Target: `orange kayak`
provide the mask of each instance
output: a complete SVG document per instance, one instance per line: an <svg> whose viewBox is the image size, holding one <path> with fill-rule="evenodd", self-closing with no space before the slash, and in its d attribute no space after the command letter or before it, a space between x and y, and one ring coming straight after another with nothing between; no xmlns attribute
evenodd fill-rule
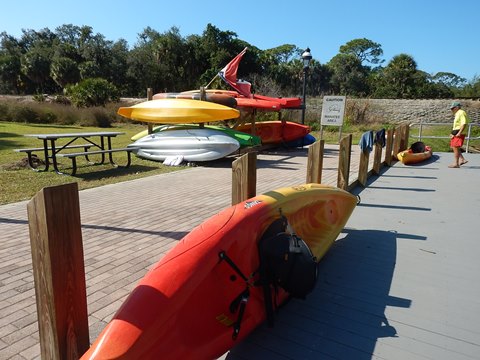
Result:
<svg viewBox="0 0 480 360"><path fill-rule="evenodd" d="M405 164L405 165L419 163L431 158L432 154L432 150L430 146L425 146L422 142L418 142L413 144L410 148L399 153L397 155L398 160Z"/></svg>
<svg viewBox="0 0 480 360"><path fill-rule="evenodd" d="M255 197L228 208L207 220L188 234L154 266L138 284L112 319L81 359L213 359L219 357L239 342L266 319L264 288L256 285L259 266L259 241L277 220L286 218L290 226L308 246L317 260L321 259L331 246L345 225L357 203L357 198L351 194L338 188L317 184L305 184L297 186L281 188ZM277 304L284 302L288 294L280 288L271 293ZM237 267L238 271L227 261L227 257Z"/></svg>
<svg viewBox="0 0 480 360"><path fill-rule="evenodd" d="M294 141L302 138L310 132L310 127L305 125L287 121L265 121L261 122L255 123L255 131L254 135L259 136L262 140L262 144L280 144L286 142ZM247 123L237 127L236 130L253 134L252 123Z"/></svg>

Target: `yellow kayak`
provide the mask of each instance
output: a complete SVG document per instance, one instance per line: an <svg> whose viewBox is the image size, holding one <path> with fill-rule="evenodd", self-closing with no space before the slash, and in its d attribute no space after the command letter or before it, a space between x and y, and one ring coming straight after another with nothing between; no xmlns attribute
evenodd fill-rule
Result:
<svg viewBox="0 0 480 360"><path fill-rule="evenodd" d="M241 114L238 110L222 105L211 102L186 99L160 99L143 102L129 107L120 107L117 112L120 115L130 119L143 122L147 122L163 124L174 124L201 123L218 121L238 118Z"/></svg>
<svg viewBox="0 0 480 360"><path fill-rule="evenodd" d="M402 151L397 154L397 159L406 165L419 163L428 159L432 157L432 150L430 146L426 146L423 142L416 142L411 145L409 149Z"/></svg>

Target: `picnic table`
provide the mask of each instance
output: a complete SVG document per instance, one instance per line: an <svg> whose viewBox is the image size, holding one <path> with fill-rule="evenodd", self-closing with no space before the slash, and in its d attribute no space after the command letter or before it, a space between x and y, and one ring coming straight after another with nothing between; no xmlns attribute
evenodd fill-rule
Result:
<svg viewBox="0 0 480 360"><path fill-rule="evenodd" d="M113 148L111 139L119 135L125 134L122 132L81 132L77 133L61 133L39 134L26 134L27 137L34 137L43 141L43 147L20 149L14 151L27 153L29 167L36 171L48 171L51 163L55 171L59 174L66 174L58 168L58 157L65 158L70 158L72 161L72 170L69 175L75 175L77 168L76 158L83 155L87 161L92 164L104 164L106 160L106 154L108 154L108 159L110 164L115 167L120 166L113 161L113 153L125 151L128 156L127 164L123 167L128 167L131 162L131 152L135 148ZM43 156L44 168L39 168L35 163L33 152L43 152ZM98 162L90 162L89 155L101 154L101 160ZM81 149L84 151L76 152L64 152L68 149ZM62 144L57 143L61 139L67 141ZM83 144L78 143L81 140L85 140Z"/></svg>

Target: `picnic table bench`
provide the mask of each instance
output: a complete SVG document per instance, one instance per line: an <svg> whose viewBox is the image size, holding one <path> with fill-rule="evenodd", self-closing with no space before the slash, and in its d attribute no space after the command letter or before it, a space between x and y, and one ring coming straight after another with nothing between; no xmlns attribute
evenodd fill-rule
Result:
<svg viewBox="0 0 480 360"><path fill-rule="evenodd" d="M58 168L58 157L72 159L72 169L68 175L75 176L77 169L77 163L76 158L84 156L87 161L92 164L104 164L106 160L106 154L108 154L108 159L110 164L116 168L121 166L114 162L112 154L118 152L127 152L127 163L123 167L128 167L131 163L131 152L135 149L130 147L124 148L112 148L111 139L115 136L125 134L122 132L83 132L79 133L34 134L28 134L24 136L35 137L43 142L43 147L33 148L15 149L16 152L23 152L27 154L29 167L36 171L48 171L51 163L55 171L59 174L67 174ZM34 152L43 152L43 158L44 168L34 165ZM101 154L101 160L97 162L90 161L89 156ZM68 149L84 149L80 152L61 152ZM68 139L67 143L61 145L56 142L60 139ZM74 144L80 139L86 140L86 144ZM95 137L99 139L94 141Z"/></svg>
<svg viewBox="0 0 480 360"><path fill-rule="evenodd" d="M100 150L89 151L69 153L57 154L57 156L62 157L70 158L72 161L72 170L71 174L73 177L76 173L77 167L76 158L80 156L84 156L90 162L88 158L89 155L102 154L102 162L99 164L103 164L104 161L103 156L108 153L109 158L109 162L115 167L121 166L114 162L112 154L115 152L121 152L125 151L127 154L127 163L120 167L129 167L131 163L131 152L135 149L131 147L127 148L116 148L112 149Z"/></svg>

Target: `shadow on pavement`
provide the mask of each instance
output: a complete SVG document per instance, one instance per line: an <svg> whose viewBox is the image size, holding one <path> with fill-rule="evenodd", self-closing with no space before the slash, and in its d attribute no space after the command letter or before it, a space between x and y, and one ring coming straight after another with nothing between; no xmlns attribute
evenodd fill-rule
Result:
<svg viewBox="0 0 480 360"><path fill-rule="evenodd" d="M276 359L294 358L299 359L321 359L325 358L371 360L378 338L396 337L396 330L388 321L385 315L386 306L408 308L412 304L409 299L395 297L390 295L390 288L396 261L397 233L384 231L345 229L319 265L319 279L315 290L304 300L292 300L280 309L274 328L269 328L264 324L238 346L232 349L226 358L230 360L241 359ZM425 239L412 234L402 234L402 239L421 240Z"/></svg>

